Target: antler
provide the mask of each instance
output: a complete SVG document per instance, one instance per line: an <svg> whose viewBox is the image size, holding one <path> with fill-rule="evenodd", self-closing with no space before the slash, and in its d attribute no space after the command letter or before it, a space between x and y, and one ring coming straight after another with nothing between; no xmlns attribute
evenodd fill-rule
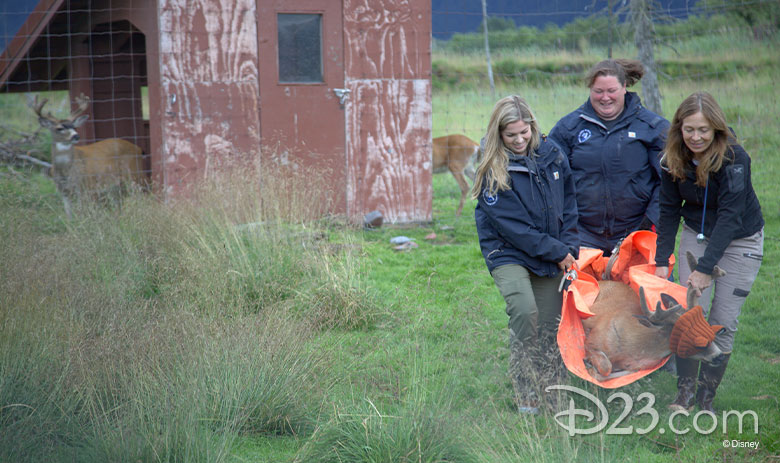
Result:
<svg viewBox="0 0 780 463"><path fill-rule="evenodd" d="M649 310L649 307L646 298L644 288L640 286L639 289L639 299L641 308L645 317L652 320L657 313L661 312L661 305L660 300L657 304L654 312Z"/></svg>
<svg viewBox="0 0 780 463"><path fill-rule="evenodd" d="M79 116L85 112L88 106L90 98L81 93L80 96L75 98L75 102L79 105L76 110L71 112L71 120L75 120Z"/></svg>
<svg viewBox="0 0 780 463"><path fill-rule="evenodd" d="M38 117L54 121L57 119L48 111L46 115L42 114L42 110L44 105L49 101L46 97L41 101L39 101L39 96L36 94L33 100L28 100L28 105L35 113Z"/></svg>
<svg viewBox="0 0 780 463"><path fill-rule="evenodd" d="M661 298L667 308L666 310L661 310L661 301L658 301L654 312L650 311L646 300L644 288L640 286L639 293L640 305L644 314L644 318L654 325L673 324L682 314L688 310L680 304L673 298L666 294L662 293ZM668 320L674 320L671 322Z"/></svg>

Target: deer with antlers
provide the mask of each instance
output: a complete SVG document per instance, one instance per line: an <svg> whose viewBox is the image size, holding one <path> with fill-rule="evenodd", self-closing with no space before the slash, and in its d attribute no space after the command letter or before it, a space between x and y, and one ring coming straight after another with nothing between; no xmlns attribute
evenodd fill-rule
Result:
<svg viewBox="0 0 780 463"><path fill-rule="evenodd" d="M661 294L661 299L653 312L649 309L645 296L644 288L640 287L638 296L629 285L616 281L601 280L599 284L599 294L589 310L596 315L582 321L585 332L585 360L592 375L597 379L602 380L653 367L672 352L670 340L676 325L689 310L701 311L701 307L697 305L697 292L692 287L688 287L686 308L668 294ZM716 365L722 361L724 354L712 341L716 333L724 327L707 325L701 316L707 335L705 340L693 342L686 357ZM692 269L696 267L696 259L690 252L686 257ZM713 279L725 274L717 265L713 271ZM666 309L661 309L661 300ZM692 312L691 316L700 314ZM686 316L686 321L692 317Z"/></svg>
<svg viewBox="0 0 780 463"><path fill-rule="evenodd" d="M82 94L76 99L77 109L71 113L69 118L59 119L53 116L51 112L43 113L43 108L49 99L39 100L37 95L28 104L38 117L39 124L50 131L52 138L51 156L52 164L50 173L63 199L66 215L71 218L71 201L86 193L102 196L106 194L114 195L130 183L143 185L146 179L142 167L142 149L136 145L125 140L113 138L86 145L77 146L80 137L76 130L89 118L85 113L90 99Z"/></svg>
<svg viewBox="0 0 780 463"><path fill-rule="evenodd" d="M455 179L461 191L461 198L455 215L460 217L464 202L469 190L469 186L465 179L464 174L474 181L474 164L477 160L479 156L479 144L475 142L463 135L456 134L433 138L433 172L438 173L449 170Z"/></svg>

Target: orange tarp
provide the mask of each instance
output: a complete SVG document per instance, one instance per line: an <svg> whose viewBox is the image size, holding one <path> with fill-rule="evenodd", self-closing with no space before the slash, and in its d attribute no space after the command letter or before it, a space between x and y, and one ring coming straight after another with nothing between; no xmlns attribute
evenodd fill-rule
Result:
<svg viewBox="0 0 780 463"><path fill-rule="evenodd" d="M660 359L654 367L601 381L593 377L587 370L583 360L585 356L585 335L581 320L593 315L589 309L599 293L599 281L607 265L608 257L604 257L601 250L586 248L582 248L577 263L579 269L577 277L565 292L562 307L562 315L558 330L557 338L562 357L568 370L581 378L604 388L616 388L629 384L659 368L664 364L668 357ZM618 259L611 271L611 279L628 283L637 294L640 286L644 287L648 305L651 309L655 308L662 292L670 295L681 302L686 300L686 287L655 276L655 250L656 234L650 231L636 231L628 236L621 245ZM674 264L674 256L670 257L670 270Z"/></svg>

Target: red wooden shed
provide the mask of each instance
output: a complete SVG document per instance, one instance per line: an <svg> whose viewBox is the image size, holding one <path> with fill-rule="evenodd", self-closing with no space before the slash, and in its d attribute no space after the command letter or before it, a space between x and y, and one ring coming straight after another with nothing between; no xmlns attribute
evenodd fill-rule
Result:
<svg viewBox="0 0 780 463"><path fill-rule="evenodd" d="M33 92L45 90L68 90L72 99L81 93L91 97L90 120L82 127L81 138L88 142L108 138L126 138L145 149L151 178L165 197L171 197L215 166L233 158L281 156L301 163L327 175L333 212L357 221L368 211L379 210L389 222L414 222L431 220L431 3L427 0L40 0L0 56L0 92ZM144 111L143 95L148 95L148 111Z"/></svg>

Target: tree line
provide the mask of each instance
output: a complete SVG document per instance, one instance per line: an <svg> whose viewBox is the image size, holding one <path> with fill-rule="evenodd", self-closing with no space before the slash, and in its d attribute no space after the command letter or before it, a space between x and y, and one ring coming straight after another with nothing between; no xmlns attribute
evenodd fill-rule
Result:
<svg viewBox="0 0 780 463"><path fill-rule="evenodd" d="M577 51L584 51L591 47L607 47L614 44L633 40L634 28L627 19L628 5L611 12L605 10L589 16L580 18L561 26L551 23L541 28L530 26L517 26L512 19L498 16L488 16L487 21L488 37L491 50L531 48ZM698 2L687 19L677 19L657 13L653 17L657 42L672 42L677 38L705 35L737 29L748 29L756 40L778 38L780 29L780 2L773 0L703 0ZM461 52L478 52L484 50L483 21L475 31L470 33L456 33L448 40L435 40L434 48L445 51Z"/></svg>

